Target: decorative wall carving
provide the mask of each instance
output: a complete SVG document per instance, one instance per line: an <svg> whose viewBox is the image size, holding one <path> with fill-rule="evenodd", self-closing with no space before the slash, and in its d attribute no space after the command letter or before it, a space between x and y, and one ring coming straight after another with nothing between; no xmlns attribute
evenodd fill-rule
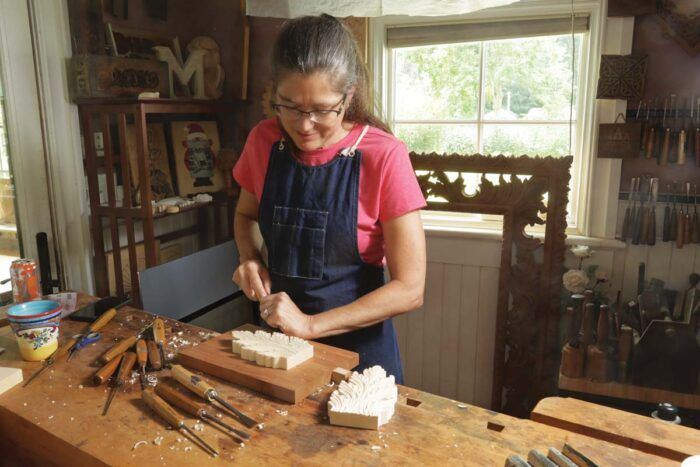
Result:
<svg viewBox="0 0 700 467"><path fill-rule="evenodd" d="M558 367L557 328L560 306L561 277L565 250L566 210L572 157L507 157L503 156L418 154L410 153L414 170L427 173L418 175L419 184L428 202L427 209L501 215L503 219L503 238L497 307L492 399L492 408L526 418L541 396L554 393ZM465 194L463 173L482 174L478 191L472 195ZM526 225L545 225L545 239L534 238L525 232ZM484 174L499 174L498 184L487 179ZM447 172L461 173L454 181L450 181ZM433 197L442 198L443 202L435 201ZM523 179L514 175L530 176Z"/></svg>

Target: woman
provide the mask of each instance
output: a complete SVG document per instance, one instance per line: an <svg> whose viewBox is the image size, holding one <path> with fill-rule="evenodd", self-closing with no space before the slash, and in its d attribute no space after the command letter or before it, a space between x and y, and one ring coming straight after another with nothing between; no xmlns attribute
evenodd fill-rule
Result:
<svg viewBox="0 0 700 467"><path fill-rule="evenodd" d="M360 353L360 370L379 364L400 383L404 382L396 338L390 317L418 308L422 305L425 276L425 238L418 210L426 205L417 183L405 146L390 134L386 125L370 113L368 102L369 90L367 72L350 32L337 20L327 15L300 18L286 23L276 41L273 56L274 104L277 118L261 122L252 130L233 173L242 188L234 219L234 230L241 261L232 278L250 299L259 301L262 319L270 326L292 336L311 339ZM267 266L262 259L258 227L268 252ZM384 283L383 263L384 257L392 279Z"/></svg>

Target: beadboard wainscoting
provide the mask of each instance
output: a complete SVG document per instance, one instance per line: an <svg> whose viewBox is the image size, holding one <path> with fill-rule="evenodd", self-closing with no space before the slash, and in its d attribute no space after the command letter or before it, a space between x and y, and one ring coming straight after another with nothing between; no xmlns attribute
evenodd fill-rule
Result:
<svg viewBox="0 0 700 467"><path fill-rule="evenodd" d="M424 304L419 310L394 318L399 341L406 385L461 401L485 407L490 405L491 397L499 270L502 244L501 240L485 240L451 236L444 233L426 231L428 261Z"/></svg>

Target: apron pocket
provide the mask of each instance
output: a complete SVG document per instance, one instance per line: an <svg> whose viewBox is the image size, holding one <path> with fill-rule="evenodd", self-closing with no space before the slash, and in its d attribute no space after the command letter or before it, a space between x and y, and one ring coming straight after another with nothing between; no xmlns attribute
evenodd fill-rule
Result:
<svg viewBox="0 0 700 467"><path fill-rule="evenodd" d="M311 279L321 279L323 274L326 226L328 215L328 211L321 211L279 206L275 206L272 221L272 242L269 261L271 271L284 276Z"/></svg>

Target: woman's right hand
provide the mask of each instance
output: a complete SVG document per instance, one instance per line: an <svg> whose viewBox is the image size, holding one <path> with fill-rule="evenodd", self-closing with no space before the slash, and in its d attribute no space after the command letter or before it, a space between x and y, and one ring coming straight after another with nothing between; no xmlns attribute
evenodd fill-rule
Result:
<svg viewBox="0 0 700 467"><path fill-rule="evenodd" d="M237 284L248 298L253 301L258 301L262 298L270 294L271 288L271 281L269 273L262 261L258 260L247 260L240 264L233 274L232 281Z"/></svg>

